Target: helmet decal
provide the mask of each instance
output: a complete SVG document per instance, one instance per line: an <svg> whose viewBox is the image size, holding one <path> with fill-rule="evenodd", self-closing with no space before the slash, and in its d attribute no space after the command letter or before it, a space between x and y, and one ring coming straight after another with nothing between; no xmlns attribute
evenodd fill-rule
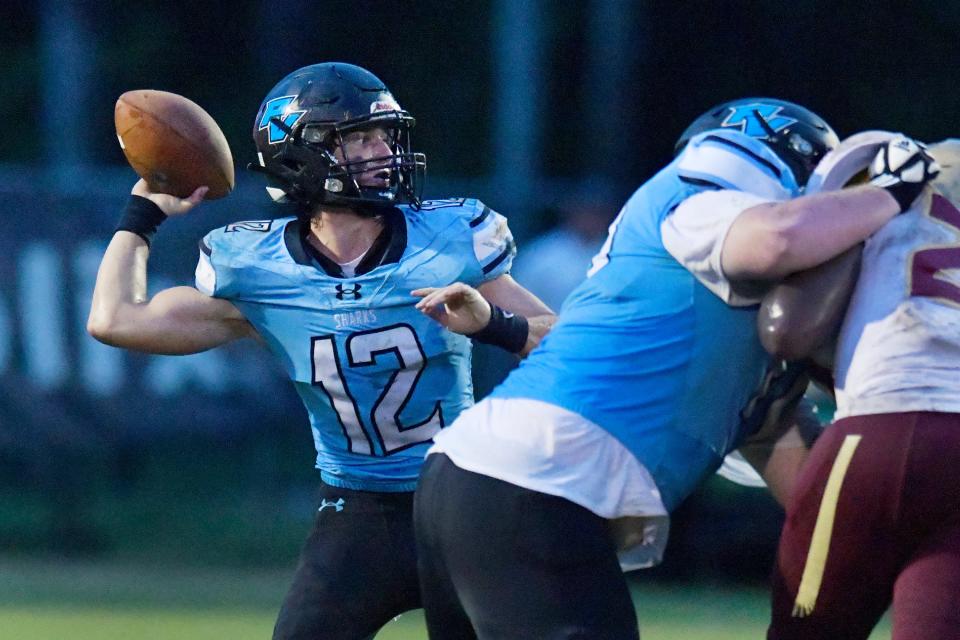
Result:
<svg viewBox="0 0 960 640"><path fill-rule="evenodd" d="M770 131L777 132L798 121L780 114L784 107L756 102L747 104L740 104L728 107L730 113L720 126L724 128L735 128L749 136L757 138L763 138L770 134Z"/></svg>
<svg viewBox="0 0 960 640"><path fill-rule="evenodd" d="M264 103L263 114L259 122L259 130L269 128L268 139L270 144L278 144L287 139L287 132L277 125L273 119L277 118L289 129L307 112L303 110L288 110L298 96L291 95L274 98Z"/></svg>
<svg viewBox="0 0 960 640"><path fill-rule="evenodd" d="M394 100L392 96L388 94L383 94L375 101L370 104L370 112L371 114L384 111L400 111L401 109L398 103Z"/></svg>

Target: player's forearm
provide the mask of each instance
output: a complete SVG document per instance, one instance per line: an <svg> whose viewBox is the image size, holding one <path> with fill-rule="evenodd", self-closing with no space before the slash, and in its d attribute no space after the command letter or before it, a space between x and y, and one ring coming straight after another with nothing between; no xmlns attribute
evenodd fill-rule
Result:
<svg viewBox="0 0 960 640"><path fill-rule="evenodd" d="M147 261L149 254L149 248L145 241L136 234L124 231L119 231L114 234L101 262L93 294L87 328L91 335L101 341L110 342L111 337L122 331L125 313L130 307L145 303L147 299Z"/></svg>
<svg viewBox="0 0 960 640"><path fill-rule="evenodd" d="M741 454L760 474L774 498L781 506L785 507L791 494L801 468L809 453L809 449L804 444L797 433L797 428L793 427L781 440L771 447L766 448L746 446L740 448Z"/></svg>
<svg viewBox="0 0 960 640"><path fill-rule="evenodd" d="M794 223L788 228L787 239L788 248L783 263L784 275L812 267L827 261L866 239L899 213L900 209L895 200L884 190L869 185L848 190L811 196L807 202L800 200Z"/></svg>
<svg viewBox="0 0 960 640"><path fill-rule="evenodd" d="M530 319L540 316L554 315L553 311L537 297L518 283L510 275L505 274L492 281L481 284L477 288L483 297L488 301L511 313Z"/></svg>
<svg viewBox="0 0 960 640"><path fill-rule="evenodd" d="M490 304L498 306L506 311L526 319L528 331L526 341L523 347L519 352L515 352L520 358L524 357L537 346L556 321L556 314L542 301L515 281L508 275L503 275L493 281L481 285L477 288L482 295Z"/></svg>
<svg viewBox="0 0 960 640"><path fill-rule="evenodd" d="M886 191L873 186L861 186L841 191L818 194L787 201L756 206L746 211L735 221L724 244L722 260L725 274L732 280L741 279L773 280L815 266L832 258L867 238L899 213L899 205Z"/></svg>

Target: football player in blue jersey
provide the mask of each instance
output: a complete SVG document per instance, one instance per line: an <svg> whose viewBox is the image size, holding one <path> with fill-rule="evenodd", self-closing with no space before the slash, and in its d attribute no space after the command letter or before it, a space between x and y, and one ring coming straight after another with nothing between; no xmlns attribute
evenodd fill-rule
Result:
<svg viewBox="0 0 960 640"><path fill-rule="evenodd" d="M351 64L323 63L296 70L276 85L264 99L254 124L258 171L267 175L271 197L295 203L298 216L238 222L211 232L201 240L195 287L174 287L147 298L146 269L150 236L166 217L185 214L203 199L203 186L186 199L150 192L141 179L102 260L87 329L97 339L116 346L153 353L184 354L206 350L240 338L257 337L278 357L308 410L322 483L317 516L274 631L275 639L336 638L351 640L372 637L383 624L402 612L420 606L412 522L413 491L426 449L434 436L473 402L470 369L471 337L521 354L535 344L552 322L551 310L509 277L515 248L505 218L474 199L419 200L425 157L410 150L410 129L414 122L375 75ZM451 282L459 285L443 289L441 308L425 316L415 305Z"/></svg>
<svg viewBox="0 0 960 640"><path fill-rule="evenodd" d="M637 621L622 569L658 563L664 545L669 513L743 440L749 419L745 419L769 363L756 334L757 303L769 285L788 274L820 264L860 242L908 207L920 190L893 177L884 187L865 185L838 192L804 196L800 192L817 161L838 142L833 130L815 114L791 102L748 98L715 107L694 122L680 138L675 159L634 193L609 228L609 235L584 281L565 301L557 323L541 343L489 397L462 413L452 427L438 434L422 471L414 506L423 601L431 638L638 638Z"/></svg>

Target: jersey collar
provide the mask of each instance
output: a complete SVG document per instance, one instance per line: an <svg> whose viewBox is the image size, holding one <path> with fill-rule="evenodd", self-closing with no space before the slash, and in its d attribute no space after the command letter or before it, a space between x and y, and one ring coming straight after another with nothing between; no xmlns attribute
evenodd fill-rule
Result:
<svg viewBox="0 0 960 640"><path fill-rule="evenodd" d="M407 246L407 230L405 217L401 210L395 207L384 212L384 227L356 269L356 276L363 275L382 265L399 262ZM343 272L338 264L314 248L307 238L309 227L301 218L296 218L288 223L284 231L284 240L289 253L296 263L321 269L331 277L344 278Z"/></svg>

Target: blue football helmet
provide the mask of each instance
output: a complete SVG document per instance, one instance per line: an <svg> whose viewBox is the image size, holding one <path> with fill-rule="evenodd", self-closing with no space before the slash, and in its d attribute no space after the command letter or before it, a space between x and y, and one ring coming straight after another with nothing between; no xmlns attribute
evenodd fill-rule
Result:
<svg viewBox="0 0 960 640"><path fill-rule="evenodd" d="M258 163L247 167L268 175L269 184L267 191L275 201L295 201L305 214L310 214L317 205L325 204L351 207L359 211L373 211L398 204L419 205L426 163L424 154L410 151L410 130L416 121L401 108L384 83L369 71L351 64L332 62L306 66L291 73L270 90L260 106L253 128L253 136L258 155ZM393 155L370 159L337 161L333 152L337 147L344 148L343 137L353 131L380 128L387 131ZM361 173L378 169L390 170L389 184L385 189L361 186L356 179Z"/></svg>
<svg viewBox="0 0 960 640"><path fill-rule="evenodd" d="M805 185L813 170L825 154L839 143L839 139L831 127L820 117L807 109L789 101L769 98L745 98L724 103L714 107L696 119L682 134L675 145L675 152L679 153L691 138L706 131L718 129L736 129L752 137L762 140L792 171L798 185Z"/></svg>

